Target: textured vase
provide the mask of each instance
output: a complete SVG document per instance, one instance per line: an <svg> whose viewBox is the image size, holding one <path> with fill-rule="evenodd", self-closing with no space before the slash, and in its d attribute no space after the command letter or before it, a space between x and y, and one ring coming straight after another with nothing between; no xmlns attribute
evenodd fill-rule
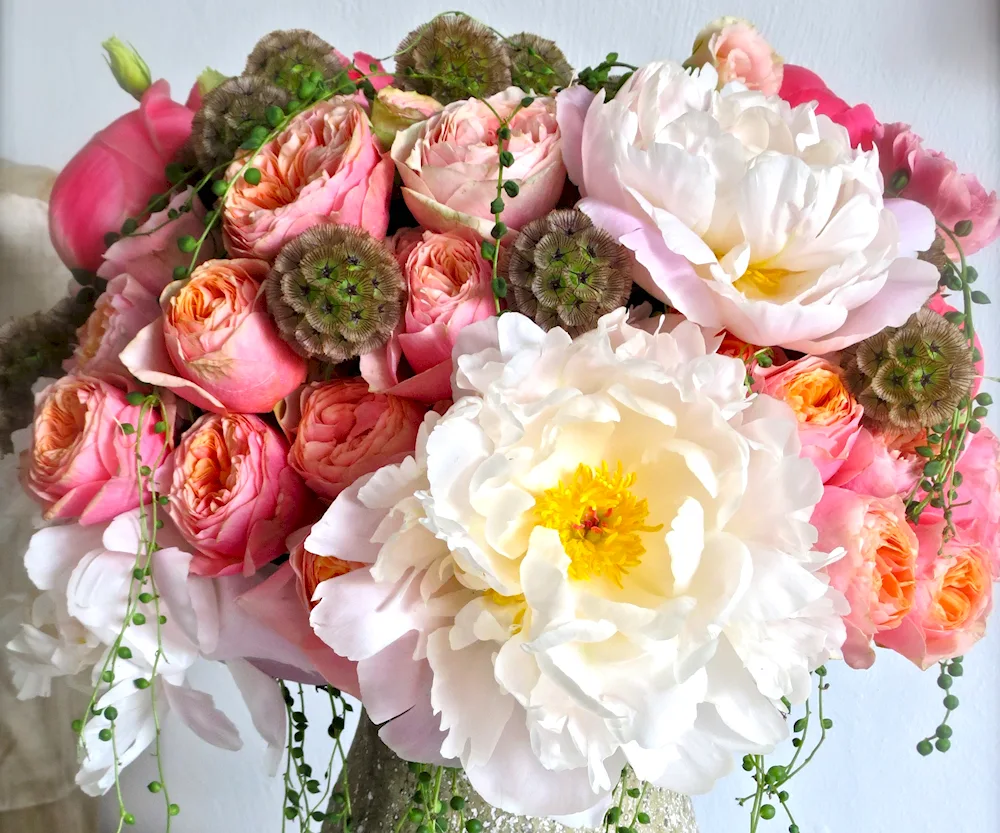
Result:
<svg viewBox="0 0 1000 833"><path fill-rule="evenodd" d="M417 787L416 779L404 763L380 741L376 728L366 716L362 715L348 758L348 775L351 806L351 833L393 833L399 820L411 807L410 800ZM550 820L532 819L503 812L489 805L474 793L463 776L458 783L457 792L466 798L465 817L479 819L483 824L483 830L498 833L568 833L571 829ZM641 809L650 815L650 824L642 827L654 833L698 833L690 798L654 788L647 793ZM440 797L446 805L451 795L446 778ZM339 833L341 825L328 823L323 833ZM407 824L403 830L412 831L415 825Z"/></svg>

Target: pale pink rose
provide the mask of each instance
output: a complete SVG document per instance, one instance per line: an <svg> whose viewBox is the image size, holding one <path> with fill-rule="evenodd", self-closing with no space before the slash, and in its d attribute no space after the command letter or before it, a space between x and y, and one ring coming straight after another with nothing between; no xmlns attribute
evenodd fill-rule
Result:
<svg viewBox="0 0 1000 833"><path fill-rule="evenodd" d="M988 193L975 175L959 173L957 164L940 152L924 148L922 139L903 123L877 125L874 135L886 189L890 190L899 173L905 175L906 185L902 188L893 190L893 195L921 203L931 210L937 221L951 229L966 219L972 223L971 233L960 239L965 255L972 254L993 242L1000 233L1000 205L995 191ZM958 253L950 238L944 234L945 249L950 258L957 259Z"/></svg>
<svg viewBox="0 0 1000 833"><path fill-rule="evenodd" d="M356 82L366 77L373 87L377 91L393 83L394 78L392 74L387 71L379 60L370 54L362 51L355 51L351 58L334 48L334 54L347 69L348 78Z"/></svg>
<svg viewBox="0 0 1000 833"><path fill-rule="evenodd" d="M926 460L915 453L915 446L924 442L914 444L912 435L906 436L892 432L862 428L859 432L855 443L843 465L827 483L844 488L865 496L884 498L895 496L907 497L920 475L921 469ZM926 436L925 432L920 433L921 438Z"/></svg>
<svg viewBox="0 0 1000 833"><path fill-rule="evenodd" d="M257 416L205 414L186 431L174 453L168 512L183 536L196 550L192 572L206 576L228 575L241 572L248 576L285 552L285 538L308 518L314 504L300 477L287 465L288 445L280 433Z"/></svg>
<svg viewBox="0 0 1000 833"><path fill-rule="evenodd" d="M143 382L171 389L195 406L216 412L263 413L271 411L277 403L306 380L306 362L281 338L267 310L260 286L268 271L268 265L258 259L210 260L194 270L189 280L172 283L160 298L163 315L141 331L120 356L131 373Z"/></svg>
<svg viewBox="0 0 1000 833"><path fill-rule="evenodd" d="M992 609L991 554L979 542L960 536L943 543L944 524L918 525L916 533L919 544L916 592L912 609L895 630L876 635L877 644L901 654L923 670L940 661L965 654L985 634L987 621Z"/></svg>
<svg viewBox="0 0 1000 833"><path fill-rule="evenodd" d="M786 402L797 416L803 456L815 462L825 483L836 474L847 459L857 439L864 410L847 388L838 367L823 359L813 356L808 356L778 367L759 370L755 390Z"/></svg>
<svg viewBox="0 0 1000 833"><path fill-rule="evenodd" d="M106 379L127 388L131 376L118 356L140 331L160 315L160 307L156 296L129 274L120 274L109 282L105 292L100 295L90 316L77 331L77 345L72 356L63 365L68 373L80 373Z"/></svg>
<svg viewBox="0 0 1000 833"><path fill-rule="evenodd" d="M259 183L253 186L240 176L227 194L223 208L223 227L227 251L233 256L252 257L272 261L287 240L318 224L329 223L359 226L377 238L384 237L388 226L388 208L393 182L393 161L382 154L363 106L354 97L342 96L318 103L295 118L281 134L259 151L252 164L262 173ZM234 178L245 163L237 159L226 174Z"/></svg>
<svg viewBox="0 0 1000 833"><path fill-rule="evenodd" d="M94 136L61 171L53 187L49 207L50 231L54 247L67 267L96 271L106 248L104 237L109 232L118 232L126 218L140 214L151 196L168 188L165 169L190 135L194 111L171 100L168 82L161 80L150 86L142 96L139 108L122 116Z"/></svg>
<svg viewBox="0 0 1000 833"><path fill-rule="evenodd" d="M460 331L470 324L496 314L496 303L492 288L492 270L469 233L446 232L442 233L407 229L397 233L394 239L395 251L407 283L408 297L404 318L398 330L384 347L361 358L361 372L374 390L385 391L431 404L451 397L452 351ZM400 367L404 358L409 368Z"/></svg>
<svg viewBox="0 0 1000 833"><path fill-rule="evenodd" d="M186 189L172 197L166 208L153 214L131 234L122 237L110 246L104 254L104 260L97 272L98 276L109 281L120 274L128 273L149 292L157 296L172 282L174 267L191 265L191 255L180 251L176 242L183 236L200 237L204 230L205 207L191 189ZM214 256L220 249L216 235L212 234L207 238L198 255L199 263ZM177 211L176 219L170 220L169 214Z"/></svg>
<svg viewBox="0 0 1000 833"><path fill-rule="evenodd" d="M164 460L166 433L155 433L154 426L162 418L158 409L129 405L123 391L98 378L82 375L68 375L48 386L37 395L31 445L22 456L22 481L27 491L44 507L46 520L76 518L85 525L105 522L140 505L139 465L147 465L156 472ZM123 424L133 425L134 433L124 434ZM141 462L136 459L137 443Z"/></svg>
<svg viewBox="0 0 1000 833"><path fill-rule="evenodd" d="M497 115L507 119L526 95L520 89L512 87L487 99L488 104L475 99L451 103L436 115L397 134L390 153L402 178L404 201L419 224L434 231L445 231L460 227L469 227L487 239L495 221L490 205L496 197L499 166L498 132L500 125ZM513 231L554 209L564 187L566 172L562 159L561 143L554 98L536 98L531 105L518 111L509 124L511 136L503 145L513 155L513 164L504 169L504 180L514 180L520 188L517 197L504 196L505 208L501 219Z"/></svg>
<svg viewBox="0 0 1000 833"><path fill-rule="evenodd" d="M844 556L827 567L831 584L845 594L851 610L845 618L847 638L843 648L844 659L852 668L869 668L874 661L872 639L899 626L914 604L916 580L917 539L907 521L903 501L896 497L882 499L863 496L838 487L825 486L823 498L814 510L811 521L819 533L816 548L822 551L847 550Z"/></svg>
<svg viewBox="0 0 1000 833"><path fill-rule="evenodd" d="M768 95L776 95L781 87L783 75L783 60L750 22L735 17L722 17L706 26L696 38L692 56L685 62L685 66L698 67L710 63L718 72L720 87L733 81L740 82L750 89L758 90Z"/></svg>
<svg viewBox="0 0 1000 833"><path fill-rule="evenodd" d="M289 408L281 420L292 443L288 458L289 464L300 474L311 489L322 497L331 500L361 476L392 462L414 449L418 430L426 409L415 402L395 396L370 392L367 381L356 378L311 383L296 396L289 397Z"/></svg>
<svg viewBox="0 0 1000 833"><path fill-rule="evenodd" d="M415 124L426 120L443 109L443 105L433 98L413 91L399 90L389 85L379 90L371 108L371 120L373 129L384 147L391 147L397 133Z"/></svg>

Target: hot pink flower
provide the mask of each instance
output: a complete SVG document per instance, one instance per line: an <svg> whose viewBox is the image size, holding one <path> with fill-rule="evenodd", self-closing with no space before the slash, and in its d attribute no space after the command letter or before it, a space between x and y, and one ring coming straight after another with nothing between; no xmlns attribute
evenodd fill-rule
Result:
<svg viewBox="0 0 1000 833"><path fill-rule="evenodd" d="M168 82L159 80L143 94L139 108L121 117L94 136L60 173L52 190L49 211L51 237L57 252L68 267L97 271L106 247L103 238L109 232L117 232L126 218L140 213L152 195L167 190L165 168L190 135L194 112L171 100Z"/></svg>
<svg viewBox="0 0 1000 833"><path fill-rule="evenodd" d="M847 550L845 556L826 567L832 585L845 594L851 610L845 618L847 637L843 650L845 660L852 668L868 668L874 661L872 639L899 626L914 604L917 539L906 520L905 505L898 497L882 499L867 497L839 488L827 486L822 499L813 512L812 521L819 534L817 549L829 552L841 547Z"/></svg>
<svg viewBox="0 0 1000 833"><path fill-rule="evenodd" d="M126 387L132 377L118 356L140 331L160 316L160 307L156 296L129 274L120 274L109 282L105 292L98 298L94 310L82 327L77 330L77 346L72 356L63 365L68 373L81 373L103 378Z"/></svg>
<svg viewBox="0 0 1000 833"><path fill-rule="evenodd" d="M917 568L917 585L912 609L895 630L881 633L875 637L878 645L898 652L923 670L942 660L965 654L985 633L987 619L992 609L992 584L990 554L980 543L961 536L942 543L943 524L917 526L916 533L920 547Z"/></svg>
<svg viewBox="0 0 1000 833"><path fill-rule="evenodd" d="M258 153L253 164L261 173L260 183L252 185L240 177L228 193L223 209L223 226L227 249L232 256L254 257L272 261L287 240L320 223L332 223L359 226L377 238L384 237L388 226L388 208L393 179L393 162L383 155L371 129L366 111L354 97L342 96L317 104L295 118L284 131ZM227 175L234 178L244 162L236 160Z"/></svg>
<svg viewBox="0 0 1000 833"><path fill-rule="evenodd" d="M848 457L858 437L863 409L844 384L839 368L818 357L808 356L778 367L758 370L759 376L754 389L786 402L796 414L799 424L799 434L802 444L802 455L816 463L825 484L835 475Z"/></svg>
<svg viewBox="0 0 1000 833"><path fill-rule="evenodd" d="M368 53L356 50L351 58L334 48L334 53L341 62L347 68L348 76L352 81L358 81L366 76L376 91L393 84L394 76L386 70L378 59Z"/></svg>
<svg viewBox="0 0 1000 833"><path fill-rule="evenodd" d="M418 430L426 409L410 400L391 395L372 393L363 379L344 379L307 385L298 396L289 397L290 410L281 417L292 443L288 460L310 488L322 497L332 500L359 477L392 462L414 449Z"/></svg>
<svg viewBox="0 0 1000 833"><path fill-rule="evenodd" d="M134 233L120 238L104 254L104 260L97 272L98 276L110 281L120 274L127 273L148 291L158 297L165 287L171 283L175 266L190 266L191 255L180 251L177 244L178 239L187 235L198 237L204 232L204 206L190 188L174 196L163 210L152 214ZM217 249L217 237L213 233L199 251L199 262L214 256ZM180 212L175 220L169 220L170 211Z"/></svg>
<svg viewBox="0 0 1000 833"><path fill-rule="evenodd" d="M22 457L22 481L28 492L44 506L47 520L77 518L82 525L103 523L139 505L139 480L136 444L143 464L155 470L164 455L165 434L156 433L153 426L162 418L156 409L148 409L140 424L141 407L129 405L124 392L102 380L85 375L68 375L48 386L37 395L31 445ZM125 435L122 424L132 424L136 432Z"/></svg>
<svg viewBox="0 0 1000 833"><path fill-rule="evenodd" d="M209 260L194 271L189 280L172 284L159 299L164 315L142 330L121 355L124 365L141 381L172 389L197 407L217 412L266 413L306 379L306 362L280 336L267 311L260 285L269 270L267 264L256 259Z"/></svg>
<svg viewBox="0 0 1000 833"><path fill-rule="evenodd" d="M905 175L905 185L892 191L895 195L918 202L929 208L940 223L952 229L964 221L971 221L971 232L962 239L961 244L966 255L976 252L993 242L1000 233L1000 205L995 191L988 193L975 176L960 173L956 164L942 153L924 148L922 141L905 123L877 125L874 134L875 142L879 150L880 165L887 190L892 188L900 173ZM957 252L950 238L944 237L948 257L957 258Z"/></svg>
<svg viewBox="0 0 1000 833"><path fill-rule="evenodd" d="M709 63L718 71L720 87L736 80L750 89L759 90L768 95L777 95L782 83L783 71L783 60L752 24L745 20L732 17L723 17L711 23L700 32L695 41L692 57L685 62L685 66L700 67Z"/></svg>
<svg viewBox="0 0 1000 833"><path fill-rule="evenodd" d="M816 112L829 118L847 129L852 145L867 150L871 150L874 140L874 132L878 123L872 110L867 104L851 106L832 92L818 75L803 67L789 64L785 64L779 95L793 107L809 101L817 102Z"/></svg>
<svg viewBox="0 0 1000 833"><path fill-rule="evenodd" d="M191 570L198 575L217 576L242 572L249 575L284 552L286 536L307 518L313 506L302 480L287 464L288 445L280 433L256 416L207 414L200 418L183 436L173 458L173 472L169 495L169 512L183 536L197 550Z"/></svg>
<svg viewBox="0 0 1000 833"><path fill-rule="evenodd" d="M374 390L384 391L430 403L451 398L452 351L461 328L495 314L496 306L491 283L492 272L470 235L453 232L438 233L407 229L396 234L394 246L408 289L408 301L402 326L385 347L361 358L361 372ZM409 378L399 364L404 357L413 373Z"/></svg>
<svg viewBox="0 0 1000 833"><path fill-rule="evenodd" d="M499 161L497 132L500 126L498 118L484 102L472 99L450 103L438 114L397 134L391 154L402 178L405 203L420 225L438 232L468 226L487 239L495 221L490 205L496 197ZM566 177L554 99L537 97L531 105L518 111L510 123L511 138L504 145L513 157L513 163L505 168L504 178L515 181L520 188L517 197L505 198L504 223L515 230L546 213L557 205ZM490 105L502 119L508 117L524 97L522 90L512 87L487 99Z"/></svg>

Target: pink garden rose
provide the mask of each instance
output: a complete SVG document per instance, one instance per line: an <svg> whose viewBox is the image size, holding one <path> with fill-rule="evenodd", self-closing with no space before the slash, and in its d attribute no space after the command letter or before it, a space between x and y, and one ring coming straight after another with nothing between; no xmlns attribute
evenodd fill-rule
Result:
<svg viewBox="0 0 1000 833"><path fill-rule="evenodd" d="M268 271L267 264L256 259L211 260L198 267L187 281L173 282L159 299L164 315L142 330L122 354L123 364L141 381L171 389L197 407L217 412L262 413L271 411L277 403L306 380L306 362L280 336L267 310L260 286Z"/></svg>
<svg viewBox="0 0 1000 833"><path fill-rule="evenodd" d="M920 432L921 440L917 441L915 435L883 430L873 430L861 428L852 449L840 469L827 481L828 485L839 486L861 495L882 498L907 495L914 485L926 460L915 453L915 446L925 444L926 432Z"/></svg>
<svg viewBox="0 0 1000 833"><path fill-rule="evenodd" d="M818 75L803 67L789 64L785 64L779 95L793 107L812 101L817 102L816 112L829 118L847 129L852 146L870 150L874 140L874 132L878 124L872 109L866 104L851 106L832 92Z"/></svg>
<svg viewBox="0 0 1000 833"><path fill-rule="evenodd" d="M26 489L44 508L46 520L77 518L84 525L103 523L139 505L139 477L136 450L137 441L142 464L156 471L165 453L166 434L153 431L161 416L157 409L147 409L140 425L141 406L130 406L123 391L98 378L82 375L68 375L48 386L37 395L31 445L22 457L22 481ZM135 432L126 436L122 424L134 425Z"/></svg>
<svg viewBox="0 0 1000 833"><path fill-rule="evenodd" d="M104 254L104 260L97 272L98 276L109 281L122 273L128 273L149 292L157 296L172 282L174 268L180 266L189 267L192 255L180 251L176 242L182 237L188 235L198 238L204 231L205 208L192 189L186 189L172 197L166 208L153 214L131 234L122 237L110 246ZM211 234L199 252L199 263L214 256L221 249L216 234ZM170 211L180 212L175 219L169 220ZM182 210L190 204L190 210Z"/></svg>
<svg viewBox="0 0 1000 833"><path fill-rule="evenodd" d="M893 188L893 195L918 202L929 208L940 223L952 229L963 221L971 221L971 232L962 239L961 244L966 255L974 253L992 243L1000 233L1000 205L995 191L988 193L975 175L959 173L957 164L940 152L924 148L922 139L906 124L895 123L876 126L874 137L880 156L880 164L887 191ZM958 253L950 237L944 236L946 251L951 258L957 259ZM892 187L901 174L905 176L903 188Z"/></svg>
<svg viewBox="0 0 1000 833"><path fill-rule="evenodd" d="M297 116L280 135L260 150L253 163L262 175L258 184L252 185L241 176L227 194L223 208L223 227L227 250L231 256L252 257L272 261L286 241L321 222L359 226L377 238L384 237L388 226L388 208L393 180L392 159L384 157L372 132L366 110L354 97L341 96L319 103ZM236 160L226 176L235 177L244 162Z"/></svg>
<svg viewBox="0 0 1000 833"><path fill-rule="evenodd" d="M434 98L412 91L400 90L390 85L380 89L372 104L371 119L373 128L383 147L391 147L397 133L429 118L442 110L443 106Z"/></svg>
<svg viewBox="0 0 1000 833"><path fill-rule="evenodd" d="M812 522L820 534L816 546L820 551L833 551L841 547L847 550L844 556L827 567L831 584L845 594L851 610L845 618L847 638L843 648L844 659L852 668L869 668L874 661L872 639L899 626L914 605L917 539L907 521L903 502L898 496L882 499L863 496L844 489L827 486L822 499L813 512Z"/></svg>
<svg viewBox="0 0 1000 833"><path fill-rule="evenodd" d="M492 270L469 233L446 232L442 233L407 229L396 234L394 241L395 251L407 284L408 298L404 318L398 331L383 348L361 358L361 373L375 390L389 392L431 404L451 397L452 349L463 327L496 314L496 303L492 289ZM412 375L400 366L402 359L406 360Z"/></svg>
<svg viewBox="0 0 1000 833"><path fill-rule="evenodd" d="M776 95L781 87L783 74L783 60L750 22L735 17L723 17L707 25L696 38L691 57L685 62L685 66L698 67L711 63L718 73L720 87L731 82L740 82L750 89L758 90L768 95Z"/></svg>
<svg viewBox="0 0 1000 833"><path fill-rule="evenodd" d="M921 525L916 528L919 550L916 591L912 608L896 629L877 634L876 641L880 646L894 650L925 670L940 661L965 654L985 633L987 620L992 610L992 581L989 551L977 541L961 536L942 542L943 524Z"/></svg>
<svg viewBox="0 0 1000 833"><path fill-rule="evenodd" d="M169 188L164 170L190 135L194 111L171 100L168 82L159 80L143 94L139 108L124 115L95 135L60 173L53 187L49 207L50 231L54 248L68 267L96 271L106 248L104 238L107 232L118 232L126 218L140 214L151 196Z"/></svg>
<svg viewBox="0 0 1000 833"><path fill-rule="evenodd" d="M760 377L755 386L755 390L786 402L796 414L802 446L802 455L812 460L819 470L824 483L828 482L837 472L848 458L860 432L863 408L845 386L840 369L826 360L813 356L808 356L781 366L757 371Z"/></svg>
<svg viewBox="0 0 1000 833"><path fill-rule="evenodd" d="M285 552L285 537L307 519L313 507L308 490L287 462L288 444L278 431L256 416L205 414L185 432L173 456L173 471L169 494L169 514L186 540L196 549L191 571L201 576L216 576L243 573L247 576Z"/></svg>
<svg viewBox="0 0 1000 833"><path fill-rule="evenodd" d="M450 103L440 113L397 134L390 153L403 180L403 195L407 206L420 225L437 232L462 227L469 227L487 239L495 220L490 205L497 196L499 120L490 107L502 118L508 118L526 94L514 86L487 99L490 106L476 99ZM504 223L514 231L556 207L566 179L554 99L542 97L516 113L509 124L511 136L504 146L513 156L513 163L505 168L504 179L515 181L520 188L517 197L505 197Z"/></svg>
<svg viewBox="0 0 1000 833"><path fill-rule="evenodd" d="M80 373L103 378L124 387L128 386L131 376L119 358L120 354L142 329L159 317L160 309L157 297L129 274L120 274L109 282L105 291L100 295L90 316L77 331L77 345L72 356L63 365L68 373Z"/></svg>
<svg viewBox="0 0 1000 833"><path fill-rule="evenodd" d="M289 397L289 408L281 420L292 442L288 462L304 479L309 488L330 501L359 477L398 459L414 449L418 430L427 409L410 400L391 395L372 393L364 380L355 378L312 383L296 395Z"/></svg>

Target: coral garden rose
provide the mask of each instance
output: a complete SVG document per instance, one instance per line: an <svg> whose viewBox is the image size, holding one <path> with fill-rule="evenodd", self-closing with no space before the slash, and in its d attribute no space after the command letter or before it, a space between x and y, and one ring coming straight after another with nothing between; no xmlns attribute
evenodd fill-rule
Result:
<svg viewBox="0 0 1000 833"><path fill-rule="evenodd" d="M918 525L916 532L920 547L917 569L917 585L912 609L896 629L877 635L876 640L880 646L896 651L924 670L942 660L963 655L985 634L987 621L992 609L992 594L991 555L981 543L959 536L946 541L942 539L944 524Z"/></svg>
<svg viewBox="0 0 1000 833"><path fill-rule="evenodd" d="M120 354L139 332L158 317L161 311L157 297L129 274L120 274L109 282L105 291L100 295L90 316L77 331L77 345L72 356L64 364L66 371L104 378L123 387L127 386L131 376L119 358Z"/></svg>
<svg viewBox="0 0 1000 833"><path fill-rule="evenodd" d="M859 434L864 410L847 388L838 367L823 359L811 355L781 366L757 371L760 376L754 389L786 402L797 416L803 455L815 463L825 484L840 469L851 452Z"/></svg>
<svg viewBox="0 0 1000 833"><path fill-rule="evenodd" d="M310 488L322 497L331 500L360 476L371 472L413 450L418 430L426 409L413 401L395 396L370 392L367 381L355 378L313 383L290 397L292 407L282 416L282 424L289 426L288 434L292 443L288 460Z"/></svg>
<svg viewBox="0 0 1000 833"><path fill-rule="evenodd" d="M257 416L205 414L186 431L174 453L168 512L183 536L196 551L191 570L198 575L215 576L243 573L249 575L285 552L285 538L303 522L312 508L309 493L297 474L287 465L288 445L280 433Z"/></svg>
<svg viewBox="0 0 1000 833"><path fill-rule="evenodd" d="M376 238L384 237L388 226L388 209L394 174L392 160L382 154L364 106L353 97L341 96L318 103L293 119L285 130L256 154L253 165L262 174L255 185L240 176L227 194L223 208L223 227L227 251L234 256L260 258L271 262L286 241L317 224L329 223L359 226ZM244 163L237 159L227 175L234 178Z"/></svg>
<svg viewBox="0 0 1000 833"><path fill-rule="evenodd" d="M280 336L268 312L260 286L269 269L265 262L251 259L211 260L198 267L187 281L172 283L160 298L163 315L139 333L122 354L123 362L139 380L170 389L196 406L216 412L262 413L271 411L277 403L306 380L306 362Z"/></svg>
<svg viewBox="0 0 1000 833"><path fill-rule="evenodd" d="M303 604L308 611L315 606L314 594L320 583L368 566L361 562L342 559L332 555L318 555L306 548L306 540L314 531L319 539L324 535L324 521L320 520L311 528L299 531L289 541L289 562L295 575Z"/></svg>
<svg viewBox="0 0 1000 833"><path fill-rule="evenodd" d="M495 221L490 205L496 199L499 168L498 132L501 118L510 118L526 94L513 86L486 99L489 105L476 99L453 102L436 115L397 134L390 152L402 179L404 201L420 225L441 232L465 225L487 239ZM504 169L504 179L513 181L520 187L516 197L504 197L503 222L514 231L554 209L562 192L566 173L562 158L560 133L553 99L543 97L518 110L509 121L510 138L503 145L514 159Z"/></svg>
<svg viewBox="0 0 1000 833"><path fill-rule="evenodd" d="M685 62L685 66L700 67L708 63L717 70L720 86L736 81L768 95L777 94L782 85L783 69L783 60L754 26L748 21L732 17L723 17L707 25L698 35L695 41L691 57Z"/></svg>
<svg viewBox="0 0 1000 833"><path fill-rule="evenodd" d="M887 189L899 196L925 205L944 226L954 230L963 221L971 222L971 230L961 238L961 246L967 256L989 245L1000 235L1000 202L995 191L988 192L974 175L961 173L956 163L940 152L924 148L922 139L905 123L878 125L875 131L875 142L880 154L880 164ZM958 252L951 238L944 234L945 250L949 257L957 260Z"/></svg>
<svg viewBox="0 0 1000 833"><path fill-rule="evenodd" d="M844 660L853 668L869 668L875 660L872 640L880 634L898 627L913 607L915 598L918 545L916 536L906 520L905 505L899 497L873 498L828 485L812 516L812 522L819 532L818 547L832 552L842 547L847 553L826 568L832 585L845 594L851 610L845 618L847 637L843 647Z"/></svg>
<svg viewBox="0 0 1000 833"><path fill-rule="evenodd" d="M819 354L840 350L889 326L901 326L936 290L939 275L935 267L915 258L934 241L933 216L918 204L902 200L884 201L877 153L851 149L846 131L805 105L793 109L780 99L731 85L718 92L716 70L707 65L690 73L674 62L660 62L637 70L612 100L571 89L558 95L559 117L569 173L584 197L577 207L634 253L643 268L633 277L643 288L701 326L727 330L746 342Z"/></svg>
<svg viewBox="0 0 1000 833"><path fill-rule="evenodd" d="M118 232L126 218L140 214L151 196L169 188L164 169L189 137L194 114L192 110L171 100L168 82L161 80L153 84L142 96L139 108L124 115L95 135L62 170L53 187L49 206L50 232L55 249L68 268L98 271L105 248L105 234Z"/></svg>
<svg viewBox="0 0 1000 833"><path fill-rule="evenodd" d="M781 86L778 94L793 107L815 101L817 114L826 116L836 123L844 127L848 132L852 146L869 150L873 147L874 136L878 123L872 110L867 104L850 105L832 92L817 74L801 66L785 64Z"/></svg>
<svg viewBox="0 0 1000 833"><path fill-rule="evenodd" d="M397 133L413 125L426 120L443 109L443 105L433 98L413 91L401 90L391 86L386 86L378 91L371 108L371 118L373 129L384 147L390 148Z"/></svg>
<svg viewBox="0 0 1000 833"><path fill-rule="evenodd" d="M46 520L77 518L85 525L105 522L140 505L140 496L137 449L143 464L155 470L163 460L166 439L164 433L155 433L154 426L162 417L157 409L130 405L123 391L100 379L84 375L68 375L54 382L37 395L30 448L22 455L22 481L26 489L43 507ZM127 436L121 427L131 424L135 430Z"/></svg>
<svg viewBox="0 0 1000 833"><path fill-rule="evenodd" d="M361 358L361 372L374 390L387 391L431 404L451 396L452 351L461 329L496 313L496 303L492 288L492 272L489 264L481 255L479 247L468 233L447 232L441 233L408 229L397 233L394 240L395 249L407 287L407 302L402 325L383 348ZM404 359L412 375L400 364Z"/></svg>

